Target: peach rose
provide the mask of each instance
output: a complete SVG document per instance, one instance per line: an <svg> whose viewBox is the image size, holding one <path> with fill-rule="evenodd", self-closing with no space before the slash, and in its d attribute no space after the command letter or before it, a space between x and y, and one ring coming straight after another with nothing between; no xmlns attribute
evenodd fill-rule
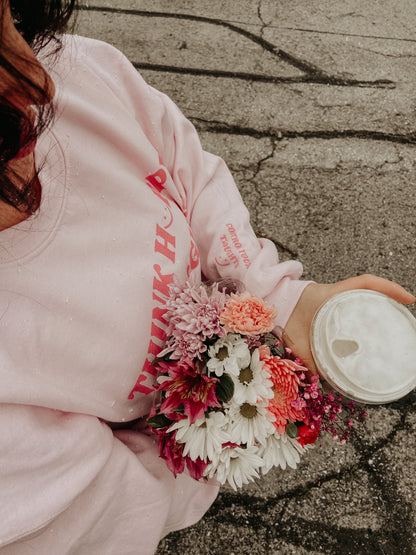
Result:
<svg viewBox="0 0 416 555"><path fill-rule="evenodd" d="M273 321L277 313L275 308L266 304L263 300L256 296L251 295L247 292L239 295L232 293L230 298L226 304L223 311L220 316L220 322L224 327L227 332L238 333L249 336L254 336L263 334L271 331L274 328Z"/></svg>

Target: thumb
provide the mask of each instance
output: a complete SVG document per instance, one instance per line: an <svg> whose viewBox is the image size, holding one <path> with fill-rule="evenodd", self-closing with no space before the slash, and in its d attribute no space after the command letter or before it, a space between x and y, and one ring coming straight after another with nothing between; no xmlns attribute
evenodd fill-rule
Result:
<svg viewBox="0 0 416 555"><path fill-rule="evenodd" d="M380 277L369 274L364 274L359 276L346 279L333 285L334 294L355 289L366 289L382 293L403 304L411 304L416 302L416 298L399 284Z"/></svg>

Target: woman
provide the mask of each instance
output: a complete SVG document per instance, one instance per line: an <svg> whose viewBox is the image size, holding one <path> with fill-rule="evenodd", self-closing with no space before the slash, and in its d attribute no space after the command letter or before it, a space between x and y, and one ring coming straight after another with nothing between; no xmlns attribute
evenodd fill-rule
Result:
<svg viewBox="0 0 416 555"><path fill-rule="evenodd" d="M337 292L355 288L377 289L402 302L414 302L414 297L395 284L370 275L328 286L299 281L301 266L296 262L279 263L272 243L257 239L250 227L248 215L224 162L202 151L194 129L167 97L147 86L120 52L102 43L78 37L63 37L60 55L53 64L55 45L51 40L69 18L73 6L62 2L14 1L0 0L0 103L1 107L0 168L1 315L0 324L1 387L0 424L0 539L4 553L153 554L162 535L196 522L213 502L218 490L215 484L202 484L182 475L175 479L158 457L156 444L136 422L150 411L154 373L150 361L162 349L164 337L164 299L173 276L218 279L226 277L242 280L251 292L263 296L278 308L276 328L284 328L287 341L313 370L308 338L311 318L322 302ZM227 243L231 232L241 245L231 256Z"/></svg>

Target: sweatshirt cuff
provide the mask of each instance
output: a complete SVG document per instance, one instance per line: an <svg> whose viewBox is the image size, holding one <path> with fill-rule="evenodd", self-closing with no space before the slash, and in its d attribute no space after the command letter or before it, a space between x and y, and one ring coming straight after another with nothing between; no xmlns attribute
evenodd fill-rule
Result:
<svg viewBox="0 0 416 555"><path fill-rule="evenodd" d="M284 277L279 283L275 290L264 298L268 303L274 305L277 311L277 315L274 322L275 326L273 331L276 335L280 336L286 325L289 318L298 302L300 297L304 290L309 284L314 283L313 281L296 280L289 277Z"/></svg>

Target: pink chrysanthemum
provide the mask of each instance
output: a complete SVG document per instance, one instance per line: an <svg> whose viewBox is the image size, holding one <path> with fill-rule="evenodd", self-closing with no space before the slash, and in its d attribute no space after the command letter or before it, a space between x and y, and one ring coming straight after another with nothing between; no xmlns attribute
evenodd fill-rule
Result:
<svg viewBox="0 0 416 555"><path fill-rule="evenodd" d="M182 360L189 363L196 359L202 360L202 354L208 349L201 336L181 330L173 330L172 335L166 343L166 348L159 354L160 358L169 353L171 360Z"/></svg>
<svg viewBox="0 0 416 555"><path fill-rule="evenodd" d="M288 359L281 359L278 357L267 356L264 350L261 354L264 361L264 368L269 373L273 386L274 397L269 401L268 410L277 418L273 423L280 434L284 433L289 419L294 422L303 420L305 416L304 409L296 404L296 400L299 394L299 389L300 379L296 372L299 367L296 363Z"/></svg>
<svg viewBox="0 0 416 555"><path fill-rule="evenodd" d="M255 336L269 332L273 329L273 321L277 313L275 308L266 304L263 300L246 292L240 295L231 294L231 298L226 303L224 310L221 314L220 319L221 324L224 325L226 332L239 333L250 336Z"/></svg>
<svg viewBox="0 0 416 555"><path fill-rule="evenodd" d="M216 387L219 379L202 374L195 366L193 362L189 364L182 361L175 363L169 363L160 361L159 366L163 373L169 374L158 387L158 390L166 391L167 395L161 405L160 412L164 414L169 418L176 420L178 415L177 410L182 404L184 414L189 417L191 423L200 418L202 418L209 407L213 407L222 408L216 396Z"/></svg>
<svg viewBox="0 0 416 555"><path fill-rule="evenodd" d="M208 289L202 285L188 282L182 287L177 283L171 286L171 295L166 304L167 311L164 317L169 323L165 334L170 338L164 352L171 352L171 359L184 359L190 361L197 357L201 360L201 354L206 350L205 339L213 336L224 337L226 333L220 322L219 317L229 296L225 293L218 290L218 283Z"/></svg>

